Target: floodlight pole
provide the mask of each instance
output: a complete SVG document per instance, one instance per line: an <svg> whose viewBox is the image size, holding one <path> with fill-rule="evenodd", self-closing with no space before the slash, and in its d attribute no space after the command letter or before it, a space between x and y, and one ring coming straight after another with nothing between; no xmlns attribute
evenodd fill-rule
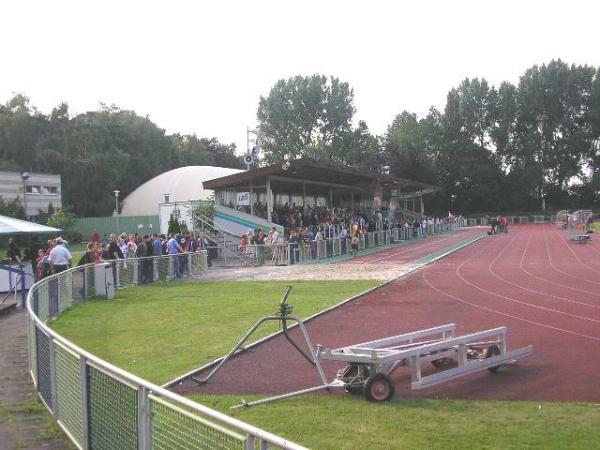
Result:
<svg viewBox="0 0 600 450"><path fill-rule="evenodd" d="M27 172L23 172L21 173L21 177L23 184L23 202L25 217L27 218L29 217L27 211L27 181L30 177L30 174Z"/></svg>
<svg viewBox="0 0 600 450"><path fill-rule="evenodd" d="M117 236L119 233L119 206L118 199L120 191L119 190L115 190L114 192L115 200L116 222L116 228Z"/></svg>

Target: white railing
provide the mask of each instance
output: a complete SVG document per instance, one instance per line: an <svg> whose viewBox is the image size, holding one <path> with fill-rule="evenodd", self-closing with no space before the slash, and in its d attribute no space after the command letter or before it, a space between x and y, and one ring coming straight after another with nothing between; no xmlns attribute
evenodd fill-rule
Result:
<svg viewBox="0 0 600 450"><path fill-rule="evenodd" d="M173 393L113 365L82 349L50 328L47 323L78 302L106 294L107 280L114 280L118 289L140 284L158 282L206 271L207 261L206 251L168 256L119 260L105 264L80 266L38 281L30 290L27 297L29 349L29 371L40 398L60 426L79 449L244 449L266 448L305 449L299 445ZM99 278L104 273L104 285Z"/></svg>
<svg viewBox="0 0 600 450"><path fill-rule="evenodd" d="M276 244L250 245L246 247L245 252L255 258L257 265L285 265L314 262L324 259L351 253L351 238L334 237L327 239L297 242L284 242ZM366 235L359 235L358 251L394 244L414 239L418 239L451 231L465 226L466 222L458 219L452 222L439 222L430 224L423 228L404 227L370 232Z"/></svg>

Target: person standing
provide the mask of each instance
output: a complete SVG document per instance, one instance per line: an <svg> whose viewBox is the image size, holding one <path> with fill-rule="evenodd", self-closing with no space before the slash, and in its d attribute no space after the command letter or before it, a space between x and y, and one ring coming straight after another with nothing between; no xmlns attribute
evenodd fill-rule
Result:
<svg viewBox="0 0 600 450"><path fill-rule="evenodd" d="M36 272L37 267L37 263L36 261L39 255L39 251L43 248L36 234L33 234L31 238L30 251L31 262L33 274L37 273Z"/></svg>
<svg viewBox="0 0 600 450"><path fill-rule="evenodd" d="M173 270L175 278L181 278L182 274L180 270L180 263L178 254L184 252L177 240L174 234L173 234L168 242L168 252L171 257L171 260L173 264Z"/></svg>
<svg viewBox="0 0 600 450"><path fill-rule="evenodd" d="M21 253L17 246L12 237L10 238L9 239L9 246L7 252L7 258L9 258L12 263L16 263L20 264L21 262Z"/></svg>
<svg viewBox="0 0 600 450"><path fill-rule="evenodd" d="M49 257L49 261L52 274L62 272L68 269L71 264L72 256L68 250L64 246L64 241L60 237L55 240L55 247L51 251Z"/></svg>

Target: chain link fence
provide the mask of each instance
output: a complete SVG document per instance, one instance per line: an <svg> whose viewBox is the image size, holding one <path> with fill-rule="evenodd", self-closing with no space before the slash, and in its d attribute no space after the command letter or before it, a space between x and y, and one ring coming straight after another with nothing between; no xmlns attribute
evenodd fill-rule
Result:
<svg viewBox="0 0 600 450"><path fill-rule="evenodd" d="M99 266L112 274L116 290L141 284L164 281L185 276L205 273L207 266L207 252L158 257L118 260L108 265L91 265L77 267L41 280L30 289L27 299L28 318L29 364L30 374L40 397L57 422L76 446L81 449L123 450L130 449L214 449L218 450L271 448L304 449L303 447L173 393L114 366L85 351L49 328L47 323L75 304L90 298L100 298L96 283ZM285 246L264 256L276 261L289 258Z"/></svg>

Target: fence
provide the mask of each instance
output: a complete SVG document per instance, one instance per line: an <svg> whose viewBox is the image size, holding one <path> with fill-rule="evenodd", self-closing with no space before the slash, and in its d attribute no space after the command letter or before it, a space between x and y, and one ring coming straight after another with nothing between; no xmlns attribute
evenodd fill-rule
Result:
<svg viewBox="0 0 600 450"><path fill-rule="evenodd" d="M73 230L81 234L84 240L89 240L96 229L101 237L106 234L107 236L113 233L119 233L123 232L144 234L159 233L159 216L129 216L89 217L79 217L74 220Z"/></svg>
<svg viewBox="0 0 600 450"><path fill-rule="evenodd" d="M255 258L258 265L287 265L314 262L332 257L351 253L351 238L334 237L326 239L304 242L292 243L288 242L274 245L250 245L246 246L246 252ZM432 236L454 230L465 225L466 221L458 219L452 222L439 222L429 225L425 228L419 228L405 227L371 232L366 236L361 236L359 240L358 251L392 244L404 241Z"/></svg>
<svg viewBox="0 0 600 450"><path fill-rule="evenodd" d="M555 214L536 214L532 215L516 215L506 216L510 224L540 223L549 223L555 220ZM488 217L471 217L464 219L467 226L476 226L480 225L487 226L488 224Z"/></svg>
<svg viewBox="0 0 600 450"><path fill-rule="evenodd" d="M184 274L197 274L206 271L207 257L205 252L169 256L120 260L110 266L92 264L71 269L44 279L32 286L27 296L29 369L40 398L60 426L79 449L89 449L243 449L247 450L275 448L302 449L305 448L173 393L118 368L83 350L48 327L47 323L75 304L97 295L95 275L99 268L113 271L116 288L124 288L147 282L158 282L174 278L177 265Z"/></svg>

